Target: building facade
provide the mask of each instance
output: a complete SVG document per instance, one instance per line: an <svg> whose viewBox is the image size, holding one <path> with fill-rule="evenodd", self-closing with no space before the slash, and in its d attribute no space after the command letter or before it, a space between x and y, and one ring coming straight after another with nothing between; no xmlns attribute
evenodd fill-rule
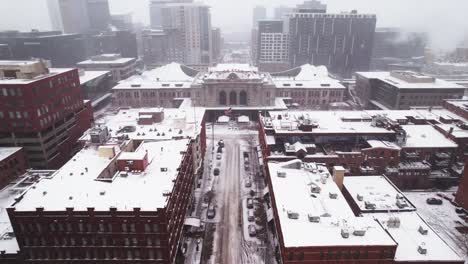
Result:
<svg viewBox="0 0 468 264"><path fill-rule="evenodd" d="M89 20L91 30L98 31L107 31L110 27L111 22L111 18L108 0L87 0L87 4Z"/></svg>
<svg viewBox="0 0 468 264"><path fill-rule="evenodd" d="M92 56L103 54L121 54L122 57L133 58L138 58L138 50L137 43L136 34L128 30L121 30L119 31L114 31L101 33L97 34L89 35L88 40L88 54Z"/></svg>
<svg viewBox="0 0 468 264"><path fill-rule="evenodd" d="M1 104L0 115L2 120L0 128L1 135L0 146L5 147L23 147L29 166L40 169L49 168L57 168L70 158L79 148L77 141L81 134L89 128L93 118L90 102L84 103L81 92L78 71L71 69L49 69L43 63L35 61L0 61L0 84L2 88L0 99Z"/></svg>
<svg viewBox="0 0 468 264"><path fill-rule="evenodd" d="M114 82L118 82L128 78L136 73L136 58L125 58L118 54L100 54L102 55L95 56L88 60L77 63L77 67L81 69L89 70L102 71L111 71Z"/></svg>
<svg viewBox="0 0 468 264"><path fill-rule="evenodd" d="M48 0L47 2L52 29L66 33L87 33L91 28L88 10L87 0Z"/></svg>
<svg viewBox="0 0 468 264"><path fill-rule="evenodd" d="M0 189L1 189L18 176L19 176L25 173L27 168L28 168L24 151L22 148L14 147L0 147Z"/></svg>
<svg viewBox="0 0 468 264"><path fill-rule="evenodd" d="M280 72L289 69L289 35L285 29L283 28L284 24L283 20L258 20L257 42L257 53L256 64L259 68L260 71L271 72Z"/></svg>
<svg viewBox="0 0 468 264"><path fill-rule="evenodd" d="M175 62L183 62L185 57L184 44L183 46L182 36L181 32L177 29L173 29L171 30L168 29L164 30L144 30L142 33L143 59L146 65L151 65L160 66L168 63Z"/></svg>

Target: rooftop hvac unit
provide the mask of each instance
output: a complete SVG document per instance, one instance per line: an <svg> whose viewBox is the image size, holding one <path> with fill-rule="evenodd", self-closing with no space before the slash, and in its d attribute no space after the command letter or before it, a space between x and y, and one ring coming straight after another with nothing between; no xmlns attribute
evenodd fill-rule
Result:
<svg viewBox="0 0 468 264"><path fill-rule="evenodd" d="M387 227L390 228L399 228L400 226L400 219L397 217L390 217L387 223Z"/></svg>
<svg viewBox="0 0 468 264"><path fill-rule="evenodd" d="M368 201L365 201L365 209L371 210L375 210L376 208L376 204L372 203Z"/></svg>
<svg viewBox="0 0 468 264"><path fill-rule="evenodd" d="M286 177L286 172L282 171L278 171L277 173L277 177L284 178Z"/></svg>
<svg viewBox="0 0 468 264"><path fill-rule="evenodd" d="M364 236L366 232L366 230L362 229L357 229L359 230L354 230L353 235L356 236Z"/></svg>
<svg viewBox="0 0 468 264"><path fill-rule="evenodd" d="M359 201L363 201L363 196L359 194L357 194L357 200Z"/></svg>
<svg viewBox="0 0 468 264"><path fill-rule="evenodd" d="M338 195L339 194L330 192L329 194L329 198L332 199L337 199Z"/></svg>
<svg viewBox="0 0 468 264"><path fill-rule="evenodd" d="M346 239L347 238L349 238L349 230L344 228L342 228L341 231L341 236Z"/></svg>
<svg viewBox="0 0 468 264"><path fill-rule="evenodd" d="M429 234L428 233L428 229L424 228L423 226L419 226L418 230L420 234L425 235Z"/></svg>
<svg viewBox="0 0 468 264"><path fill-rule="evenodd" d="M328 174L321 174L320 179L322 184L326 184L328 178Z"/></svg>
<svg viewBox="0 0 468 264"><path fill-rule="evenodd" d="M120 175L122 177L127 177L128 176L128 172L121 172Z"/></svg>
<svg viewBox="0 0 468 264"><path fill-rule="evenodd" d="M312 184L311 187L311 193L317 193L317 194L321 192L321 188L318 186L314 184Z"/></svg>
<svg viewBox="0 0 468 264"><path fill-rule="evenodd" d="M287 213L289 219L299 219L299 214L296 212L294 212L290 210L288 210Z"/></svg>
<svg viewBox="0 0 468 264"><path fill-rule="evenodd" d="M309 222L315 223L319 223L320 221L320 216L308 214L308 218Z"/></svg>
<svg viewBox="0 0 468 264"><path fill-rule="evenodd" d="M408 205L406 201L402 199L397 199L397 200L396 204L398 208L402 209L403 208L408 207Z"/></svg>
<svg viewBox="0 0 468 264"><path fill-rule="evenodd" d="M418 247L418 252L423 255L426 255L427 253L427 249L425 245L423 244Z"/></svg>

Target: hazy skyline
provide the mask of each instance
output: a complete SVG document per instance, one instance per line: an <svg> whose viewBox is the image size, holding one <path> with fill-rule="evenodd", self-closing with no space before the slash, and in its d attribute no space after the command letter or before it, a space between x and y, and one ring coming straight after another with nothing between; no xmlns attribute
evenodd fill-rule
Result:
<svg viewBox="0 0 468 264"><path fill-rule="evenodd" d="M443 1L425 0L325 0L321 2L328 4L328 12L338 12L356 9L361 13L377 13L377 27L401 27L409 31L425 31L429 33L433 47L447 50L454 49L468 34L468 21L465 16L468 9L468 0L449 0ZM201 1L211 6L212 22L213 27L220 27L223 32L249 32L252 26L252 10L255 5L265 5L271 14L274 7L279 5L294 6L304 0L234 0L206 0ZM0 30L10 29L15 30L29 30L33 29L47 30L51 28L45 0L0 0L3 6L0 10ZM109 0L111 13L133 13L134 21L149 24L148 0L134 0L130 1L126 0Z"/></svg>

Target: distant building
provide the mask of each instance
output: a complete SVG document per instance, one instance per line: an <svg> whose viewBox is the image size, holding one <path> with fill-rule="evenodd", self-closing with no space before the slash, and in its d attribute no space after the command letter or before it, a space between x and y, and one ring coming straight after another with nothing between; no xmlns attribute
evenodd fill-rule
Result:
<svg viewBox="0 0 468 264"><path fill-rule="evenodd" d="M257 22L260 20L266 19L267 17L267 11L266 7L262 6L255 6L253 10L253 27L256 28L257 28Z"/></svg>
<svg viewBox="0 0 468 264"><path fill-rule="evenodd" d="M26 172L27 167L27 163L24 151L21 147L0 147L0 189L1 189L17 177L21 175Z"/></svg>
<svg viewBox="0 0 468 264"><path fill-rule="evenodd" d="M112 14L111 17L111 25L115 27L119 30L132 30L133 28L133 22L132 13L129 13L125 14Z"/></svg>
<svg viewBox="0 0 468 264"><path fill-rule="evenodd" d="M83 95L84 98L92 101L93 109L94 107L94 103L105 95L111 92L111 88L117 83L113 79L112 73L109 71L100 71L90 70L92 71L79 70L80 83Z"/></svg>
<svg viewBox="0 0 468 264"><path fill-rule="evenodd" d="M88 60L77 63L77 67L81 69L99 71L111 71L114 82L118 82L128 78L136 73L136 58L125 58L117 54L102 54L97 56L92 57Z"/></svg>
<svg viewBox="0 0 468 264"><path fill-rule="evenodd" d="M136 34L128 30L122 30L120 31L116 31L104 32L97 34L89 35L88 40L88 47L89 51L88 54L92 55L96 55L108 53L116 53L120 54L124 57L133 58L138 58L138 48L137 43Z"/></svg>
<svg viewBox="0 0 468 264"><path fill-rule="evenodd" d="M82 133L89 128L93 118L90 104L84 102L81 91L78 71L74 69L65 69L47 68L41 61L0 61L0 85L1 89L0 100L0 131L2 135L0 142L0 147L23 147L29 166L40 169L61 167L80 147L77 142Z"/></svg>
<svg viewBox="0 0 468 264"><path fill-rule="evenodd" d="M461 99L464 93L465 87L454 83L417 73L405 71L395 71L391 72L357 72L356 92L362 103L367 107L379 109L410 109L411 107L422 106L428 107L441 106L444 99Z"/></svg>
<svg viewBox="0 0 468 264"><path fill-rule="evenodd" d="M257 40L257 44L256 53L257 53L256 64L259 68L260 71L271 72L280 72L289 69L289 35L285 29L283 28L284 24L283 20L258 20Z"/></svg>
<svg viewBox="0 0 468 264"><path fill-rule="evenodd" d="M177 3L191 3L194 1L192 0L151 0L149 5L150 19L150 24L152 29L159 29L163 27L163 18L162 9L166 4Z"/></svg>
<svg viewBox="0 0 468 264"><path fill-rule="evenodd" d="M325 13L323 7L314 5L310 6L299 6L289 18L289 40L290 38L289 56L290 66L293 67L309 63L315 65L324 65L333 73L344 77L348 77L356 71L365 71L369 69L373 43L373 39L376 23L376 16L369 14L359 14L355 11L348 13L331 14Z"/></svg>
<svg viewBox="0 0 468 264"><path fill-rule="evenodd" d="M29 32L5 31L0 33L0 46L4 47L7 56L2 57L3 59L24 60L28 60L32 58L37 58L51 61L52 67L72 67L78 62L86 58L87 51L86 48L86 40L84 36L80 34L63 34L57 31L51 31L43 32L35 31Z"/></svg>
<svg viewBox="0 0 468 264"><path fill-rule="evenodd" d="M90 26L91 30L100 31L105 31L109 29L111 22L111 18L108 0L87 0L88 16L89 16Z"/></svg>
<svg viewBox="0 0 468 264"><path fill-rule="evenodd" d="M212 49L213 55L212 53L212 58L214 62L219 62L221 54L221 51L223 43L222 37L221 30L220 28L213 28L212 31Z"/></svg>
<svg viewBox="0 0 468 264"><path fill-rule="evenodd" d="M288 14L293 13L294 8L292 7L283 6L279 6L279 7L274 8L274 19L280 20L285 19L285 18Z"/></svg>

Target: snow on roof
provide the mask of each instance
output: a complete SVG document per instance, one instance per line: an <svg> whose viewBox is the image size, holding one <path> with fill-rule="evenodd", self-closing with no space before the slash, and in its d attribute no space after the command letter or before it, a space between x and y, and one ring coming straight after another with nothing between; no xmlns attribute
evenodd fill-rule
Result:
<svg viewBox="0 0 468 264"><path fill-rule="evenodd" d="M80 67L90 66L97 65L115 65L117 66L124 65L131 62L136 61L136 59L134 58L116 58L111 60L110 58L112 57L108 56L106 56L110 59L102 60L96 60L90 59L77 63L77 66Z"/></svg>
<svg viewBox="0 0 468 264"><path fill-rule="evenodd" d="M216 67L212 67L208 70L215 72L230 71L237 71L254 72L258 72L258 68L248 64L228 64L220 63L215 66Z"/></svg>
<svg viewBox="0 0 468 264"><path fill-rule="evenodd" d="M5 85L10 84L8 85L13 85L17 84L19 85L30 84L35 82L55 75L74 70L73 68L49 68L49 73L47 74L42 74L35 77L31 79L1 79L0 77L0 84Z"/></svg>
<svg viewBox="0 0 468 264"><path fill-rule="evenodd" d="M384 176L346 176L344 179L344 185L346 189L350 194L353 200L357 205L360 211L365 213L367 212L386 211L384 212L393 211L398 211L402 210L407 211L414 211L416 209L402 193Z"/></svg>
<svg viewBox="0 0 468 264"><path fill-rule="evenodd" d="M456 125L452 124L437 124L436 127L447 133L450 133L450 129L453 129L451 133L451 134L453 137L458 139L463 138L468 138L468 130L466 130Z"/></svg>
<svg viewBox="0 0 468 264"><path fill-rule="evenodd" d="M381 148L397 150L401 150L401 148L397 145L394 143L388 141L378 140L367 140L367 143L373 148Z"/></svg>
<svg viewBox="0 0 468 264"><path fill-rule="evenodd" d="M21 148L19 147L0 147L0 162L17 152L21 150Z"/></svg>
<svg viewBox="0 0 468 264"><path fill-rule="evenodd" d="M396 244L381 227L378 223L368 218L355 217L352 211L325 166L313 163L304 164L299 160L279 163L269 161L268 166L271 176L272 192L274 197L285 247L332 246L386 245L392 246ZM343 238L341 234L342 229L349 230L349 238ZM312 185L320 189L320 193L313 193L315 197L311 196ZM364 236L353 235L354 231L365 231ZM298 219L291 219L288 215L298 214ZM309 216L318 220L319 222L309 222Z"/></svg>
<svg viewBox="0 0 468 264"><path fill-rule="evenodd" d="M382 225L390 234L398 244L395 256L395 261L419 261L423 262L442 261L457 261L461 263L465 262L455 253L453 249L449 247L419 215L417 212L401 212L399 213L378 213L369 215L369 219L371 217L378 220ZM399 219L400 223L400 227L390 227L388 226L390 218L394 221L395 217ZM420 253L418 250L420 246L426 250L425 254Z"/></svg>
<svg viewBox="0 0 468 264"><path fill-rule="evenodd" d="M403 125L402 129L406 131L407 135L406 143L401 148L456 148L459 146L454 142L435 129L432 125Z"/></svg>
<svg viewBox="0 0 468 264"><path fill-rule="evenodd" d="M334 79L329 76L327 68L324 66L316 66L309 64L305 64L300 67L299 73L295 76L285 76L277 75L272 77L272 79L277 88L319 88L324 89L328 88L333 89L346 89L338 80Z"/></svg>
<svg viewBox="0 0 468 264"><path fill-rule="evenodd" d="M231 120L230 119L228 116L222 115L223 116L219 116L217 122L220 123L227 123Z"/></svg>
<svg viewBox="0 0 468 264"><path fill-rule="evenodd" d="M464 89L466 88L455 83L440 79L436 79L432 82L408 82L399 78L391 76L391 72L355 72L359 75L369 79L378 79L384 82L400 89ZM420 75L422 77L426 76Z"/></svg>
<svg viewBox="0 0 468 264"><path fill-rule="evenodd" d="M238 122L241 123L249 123L250 121L249 117L244 115L238 117Z"/></svg>
<svg viewBox="0 0 468 264"><path fill-rule="evenodd" d="M140 173L130 173L124 175L117 172L111 182L107 182L96 180L100 175L110 170L113 175L112 164L115 160L104 157L100 157L97 147L88 147L79 152L51 177L42 180L24 194L23 199L14 206L18 211L30 211L43 206L46 211L63 210L68 207L72 207L76 210L86 210L89 206L99 210L109 210L110 206L125 211L139 208L143 210L154 210L165 207L167 199L166 194L172 191L175 179L178 173L178 168L182 160L183 154L186 150L189 139L176 140L153 142L144 142L137 151L148 152L149 165L145 171ZM116 147L117 158L121 151Z"/></svg>
<svg viewBox="0 0 468 264"><path fill-rule="evenodd" d="M81 85L85 84L90 81L95 80L95 79L106 75L110 73L110 71L80 71L80 77L79 75L80 83Z"/></svg>

